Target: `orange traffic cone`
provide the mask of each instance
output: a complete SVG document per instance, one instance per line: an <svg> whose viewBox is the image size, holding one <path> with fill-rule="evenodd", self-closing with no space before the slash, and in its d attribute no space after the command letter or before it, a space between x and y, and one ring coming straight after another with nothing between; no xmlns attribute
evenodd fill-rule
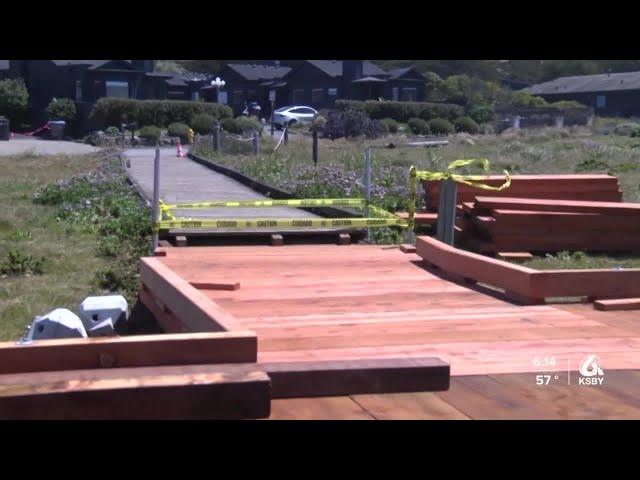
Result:
<svg viewBox="0 0 640 480"><path fill-rule="evenodd" d="M178 140L177 143L177 158L183 158L184 156L183 149L182 151L182 146L180 140Z"/></svg>

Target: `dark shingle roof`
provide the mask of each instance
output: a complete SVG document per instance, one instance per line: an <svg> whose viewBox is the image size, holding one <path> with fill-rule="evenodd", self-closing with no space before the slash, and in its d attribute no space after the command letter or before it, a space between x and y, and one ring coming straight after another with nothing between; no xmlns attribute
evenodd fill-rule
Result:
<svg viewBox="0 0 640 480"><path fill-rule="evenodd" d="M112 60L52 60L52 62L58 66L86 65L90 66L92 68L96 68L107 63Z"/></svg>
<svg viewBox="0 0 640 480"><path fill-rule="evenodd" d="M626 72L622 73L600 74L579 76L561 77L551 81L534 85L524 90L536 95L593 92L608 91L631 90L640 89L640 72Z"/></svg>
<svg viewBox="0 0 640 480"><path fill-rule="evenodd" d="M240 64L227 64L227 66L243 77L248 80L269 80L281 78L288 73L291 69L290 67L286 67L266 65Z"/></svg>
<svg viewBox="0 0 640 480"><path fill-rule="evenodd" d="M386 72L389 76L390 79L397 79L401 77L410 71L413 70L413 67L405 67L403 68L398 68L390 70Z"/></svg>
<svg viewBox="0 0 640 480"><path fill-rule="evenodd" d="M343 70L343 61L335 60L309 60L308 62L331 77L337 77L342 76ZM369 61L363 61L363 76L384 76L386 72Z"/></svg>

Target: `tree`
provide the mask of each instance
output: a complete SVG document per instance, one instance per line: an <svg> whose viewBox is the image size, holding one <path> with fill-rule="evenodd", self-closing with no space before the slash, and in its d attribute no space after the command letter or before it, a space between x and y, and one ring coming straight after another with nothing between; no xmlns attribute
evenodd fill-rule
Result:
<svg viewBox="0 0 640 480"><path fill-rule="evenodd" d="M68 122L75 120L76 114L76 106L74 100L67 98L62 98L58 99L54 98L49 104L46 110L50 120L62 120Z"/></svg>
<svg viewBox="0 0 640 480"><path fill-rule="evenodd" d="M28 108L29 95L24 82L22 79L5 79L0 82L0 115L4 116L17 123L23 120Z"/></svg>

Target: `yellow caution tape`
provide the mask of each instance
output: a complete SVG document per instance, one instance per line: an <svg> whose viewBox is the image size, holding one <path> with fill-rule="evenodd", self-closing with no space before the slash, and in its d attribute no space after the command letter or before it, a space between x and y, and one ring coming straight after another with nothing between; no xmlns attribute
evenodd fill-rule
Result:
<svg viewBox="0 0 640 480"><path fill-rule="evenodd" d="M415 176L422 180L446 180L450 179L458 183L460 183L484 190L495 191L501 191L510 187L511 179L508 171L504 170L506 178L504 184L499 187L483 184L482 181L487 179L485 175L463 175L451 173L458 168L471 165L476 163L480 165L485 172L488 171L489 163L488 159L461 159L453 162L448 165L446 172L416 171Z"/></svg>
<svg viewBox="0 0 640 480"><path fill-rule="evenodd" d="M403 218L392 216L380 218L339 218L317 219L267 219L263 218L249 219L197 219L179 218L171 220L161 220L156 223L155 230L185 228L183 229L200 228L218 229L225 228L248 229L275 228L298 228L321 227L331 228L344 227L376 227L391 226L406 227L407 223Z"/></svg>
<svg viewBox="0 0 640 480"><path fill-rule="evenodd" d="M249 208L286 206L291 207L312 207L333 206L364 207L366 200L361 198L344 198L340 199L297 199L275 200L257 200L235 201L214 201L176 204L163 206L168 209L192 209L249 207Z"/></svg>

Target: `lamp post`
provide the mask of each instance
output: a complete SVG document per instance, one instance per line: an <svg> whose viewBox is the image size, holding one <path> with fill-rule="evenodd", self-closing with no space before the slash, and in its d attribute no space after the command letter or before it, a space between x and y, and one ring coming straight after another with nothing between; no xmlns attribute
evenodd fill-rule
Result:
<svg viewBox="0 0 640 480"><path fill-rule="evenodd" d="M216 77L212 82L211 80L211 84L216 90L216 103L219 103L219 92L221 88L225 86L226 82L218 77Z"/></svg>

